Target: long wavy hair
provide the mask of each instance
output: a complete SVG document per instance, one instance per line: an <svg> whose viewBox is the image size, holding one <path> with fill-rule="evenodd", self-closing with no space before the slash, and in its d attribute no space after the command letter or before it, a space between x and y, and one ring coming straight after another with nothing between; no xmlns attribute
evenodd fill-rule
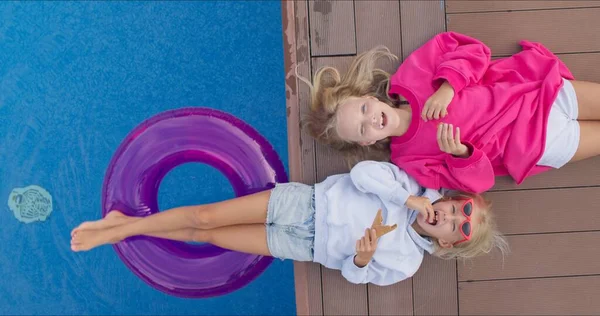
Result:
<svg viewBox="0 0 600 316"><path fill-rule="evenodd" d="M376 67L377 62L383 59L397 61L398 57L393 54L384 46L378 46L370 50L357 55L350 64L348 71L341 75L339 71L332 67L323 67L316 72L311 83L306 79L297 75L299 79L309 85L311 94L310 107L311 111L302 119L302 127L314 138L319 142L328 146L342 153L349 167L362 160L389 161L390 157L389 139L384 139L368 146L346 141L340 138L336 131L337 110L339 106L349 98L356 97L372 96L392 107L398 107L398 101L388 95L390 74L383 70Z"/></svg>

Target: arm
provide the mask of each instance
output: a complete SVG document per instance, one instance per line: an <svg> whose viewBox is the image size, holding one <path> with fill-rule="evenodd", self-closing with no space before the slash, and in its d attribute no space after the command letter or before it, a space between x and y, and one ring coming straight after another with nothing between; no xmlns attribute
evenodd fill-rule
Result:
<svg viewBox="0 0 600 316"><path fill-rule="evenodd" d="M352 168L350 175L351 179L358 190L362 192L375 194L385 201L390 201L400 206L404 206L410 194L404 184L408 185L409 180L405 173L396 166L390 163L370 161L362 161Z"/></svg>
<svg viewBox="0 0 600 316"><path fill-rule="evenodd" d="M440 62L435 71L434 80L448 81L456 94L467 86L480 81L487 70L491 59L491 51L483 42L465 35L453 32L446 32L436 36L435 39L438 43L443 53Z"/></svg>
<svg viewBox="0 0 600 316"><path fill-rule="evenodd" d="M470 142L465 141L461 142L468 148L468 157L465 158L452 155L445 155L445 162L448 167L449 173L457 182L462 184L464 190L468 192L481 193L490 189L495 184L495 174L491 162L485 153L481 150L475 147ZM452 178L447 176L447 181L442 178L442 183L452 183Z"/></svg>
<svg viewBox="0 0 600 316"><path fill-rule="evenodd" d="M350 282L356 284L371 283L382 286L393 284L401 281L411 276L404 272L397 270L388 269L371 260L368 264L363 267L356 266L354 262L354 256L350 256L343 263L341 271L344 278L345 278Z"/></svg>
<svg viewBox="0 0 600 316"><path fill-rule="evenodd" d="M452 32L446 32L435 37L431 40L437 43L442 54L437 59L434 71L433 81L439 84L439 88L426 100L421 114L424 121L434 119L438 119L447 115L447 108L456 94L467 86L471 85L480 81L487 70L491 59L491 54L489 48L481 42L468 36Z"/></svg>
<svg viewBox="0 0 600 316"><path fill-rule="evenodd" d="M411 157L407 158L401 157L396 157L393 162L403 168L406 172L412 176L423 186L433 189L437 189L444 188L454 190L460 190L475 193L480 193L488 190L495 184L495 174L489 158L480 150L476 148L467 142L463 142L469 150L470 156L466 158L461 158L446 154L418 159Z"/></svg>

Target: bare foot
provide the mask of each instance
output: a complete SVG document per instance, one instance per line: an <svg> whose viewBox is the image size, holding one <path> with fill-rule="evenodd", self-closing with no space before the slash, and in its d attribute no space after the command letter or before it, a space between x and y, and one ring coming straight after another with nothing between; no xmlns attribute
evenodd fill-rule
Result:
<svg viewBox="0 0 600 316"><path fill-rule="evenodd" d="M76 252L90 250L96 247L106 244L112 244L116 243L121 240L113 234L114 229L109 228L104 229L87 229L78 231L71 239L71 249Z"/></svg>
<svg viewBox="0 0 600 316"><path fill-rule="evenodd" d="M81 224L71 231L71 237L74 237L79 231L86 230L92 230L105 229L121 225L125 223L129 222L135 218L130 216L125 215L119 211L113 210L108 213L103 219L95 221L88 221Z"/></svg>

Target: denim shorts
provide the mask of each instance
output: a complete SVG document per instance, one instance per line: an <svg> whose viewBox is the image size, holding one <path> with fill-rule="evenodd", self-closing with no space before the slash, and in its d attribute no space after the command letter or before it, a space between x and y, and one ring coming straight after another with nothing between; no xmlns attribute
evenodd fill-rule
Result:
<svg viewBox="0 0 600 316"><path fill-rule="evenodd" d="M266 218L266 224L267 245L272 256L281 259L291 259L297 261L312 261L314 256L315 209L314 204L314 186L297 183L286 183L276 184L275 188L271 191Z"/></svg>

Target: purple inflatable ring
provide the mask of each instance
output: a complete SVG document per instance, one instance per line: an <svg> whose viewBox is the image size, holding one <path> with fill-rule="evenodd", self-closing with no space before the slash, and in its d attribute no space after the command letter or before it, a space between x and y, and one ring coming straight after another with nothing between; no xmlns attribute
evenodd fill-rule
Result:
<svg viewBox="0 0 600 316"><path fill-rule="evenodd" d="M208 164L223 173L231 183L237 197L272 188L276 182L288 182L284 167L277 154L266 139L249 125L229 114L218 110L205 108L182 108L161 113L143 122L128 135L117 150L110 163L105 176L102 193L102 217L111 210L117 209L134 216L146 216L158 212L157 194L160 183L164 176L175 167L188 162L198 162ZM189 298L201 298L217 296L232 292L248 284L264 271L272 261L271 257L246 254L223 249L209 244L194 245L180 242L136 235L113 246L118 255L130 270L151 286L170 295Z"/></svg>

